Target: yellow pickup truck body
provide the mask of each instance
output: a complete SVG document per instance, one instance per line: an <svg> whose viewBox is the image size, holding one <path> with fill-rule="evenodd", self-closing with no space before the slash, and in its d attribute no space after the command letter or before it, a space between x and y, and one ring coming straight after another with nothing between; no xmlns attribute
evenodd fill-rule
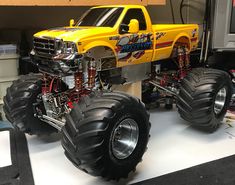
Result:
<svg viewBox="0 0 235 185"><path fill-rule="evenodd" d="M110 6L101 6L92 8L92 9L107 8L122 8L123 10L118 19L113 27L82 26L74 26L51 29L40 32L34 35L35 38L52 38L61 39L64 41L69 41L75 43L79 54L85 54L92 48L103 46L111 50L116 59L116 67L121 67L129 65L138 64L169 58L172 54L173 48L177 42L185 43L188 46L189 52L197 48L198 40L198 25L194 24L166 24L162 25L160 24L152 25L150 17L145 7L136 5L112 5ZM134 34L128 33L120 34L119 29L122 22L129 9L140 9L143 13L146 23L146 29Z"/></svg>

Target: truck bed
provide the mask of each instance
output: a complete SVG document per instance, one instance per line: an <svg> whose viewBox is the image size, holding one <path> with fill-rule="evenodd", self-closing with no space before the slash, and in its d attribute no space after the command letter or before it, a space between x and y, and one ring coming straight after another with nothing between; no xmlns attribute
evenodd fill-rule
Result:
<svg viewBox="0 0 235 185"><path fill-rule="evenodd" d="M196 49L198 41L198 25L194 24L156 24L152 26L155 37L155 51L153 57L153 61L155 61L165 59L170 57L171 56L175 41L176 42L183 37L187 37L188 41L184 39L179 42L187 42L189 41L190 48L189 48L191 51Z"/></svg>
<svg viewBox="0 0 235 185"><path fill-rule="evenodd" d="M165 31L179 29L183 29L193 27L195 27L195 24L156 24L151 27L153 27L153 31L156 32L161 31Z"/></svg>

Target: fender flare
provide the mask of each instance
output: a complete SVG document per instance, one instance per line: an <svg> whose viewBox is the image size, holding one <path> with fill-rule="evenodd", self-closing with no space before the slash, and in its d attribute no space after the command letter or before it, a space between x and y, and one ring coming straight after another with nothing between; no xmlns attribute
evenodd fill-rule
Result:
<svg viewBox="0 0 235 185"><path fill-rule="evenodd" d="M188 39L190 49L189 47L190 52L192 48L192 42L191 44L190 36L186 33L181 33L177 35L175 40L174 41L172 45L172 49L175 45L175 44L180 38L185 37Z"/></svg>
<svg viewBox="0 0 235 185"><path fill-rule="evenodd" d="M112 50L115 56L117 62L117 54L112 45L107 42L103 41L94 41L84 46L83 50L83 54L84 54L91 49L97 47L107 47Z"/></svg>

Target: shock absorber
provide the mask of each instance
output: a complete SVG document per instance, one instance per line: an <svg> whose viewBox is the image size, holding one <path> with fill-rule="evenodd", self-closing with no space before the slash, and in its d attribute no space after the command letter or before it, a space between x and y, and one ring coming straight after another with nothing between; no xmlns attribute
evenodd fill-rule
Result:
<svg viewBox="0 0 235 185"><path fill-rule="evenodd" d="M48 76L46 75L48 74L43 74L42 87L42 93L43 95L49 93L50 89L50 81Z"/></svg>
<svg viewBox="0 0 235 185"><path fill-rule="evenodd" d="M96 64L94 60L90 60L88 66L88 86L87 86L89 90L92 90L95 86L96 69Z"/></svg>
<svg viewBox="0 0 235 185"><path fill-rule="evenodd" d="M83 71L82 62L80 62L78 66L78 69L76 73L74 73L73 77L74 87L70 92L69 97L69 101L67 103L70 108L73 108L72 102L76 102L79 101L81 95L83 90Z"/></svg>
<svg viewBox="0 0 235 185"><path fill-rule="evenodd" d="M184 66L184 57L185 53L184 55L184 50L181 45L180 47L179 45L177 52L178 57L179 69L179 78L181 79L185 77Z"/></svg>
<svg viewBox="0 0 235 185"><path fill-rule="evenodd" d="M48 99L50 93L50 89L51 81L50 77L46 74L44 72L42 82L42 98L44 106L47 116L51 116L52 117L51 105L49 101L49 97Z"/></svg>
<svg viewBox="0 0 235 185"><path fill-rule="evenodd" d="M83 74L82 63L80 62L78 70L78 72L74 74L75 84L75 91L77 92L81 92L83 89Z"/></svg>
<svg viewBox="0 0 235 185"><path fill-rule="evenodd" d="M185 64L186 70L189 70L190 64L190 59L189 50L186 46L184 49L185 57L184 56L185 60Z"/></svg>

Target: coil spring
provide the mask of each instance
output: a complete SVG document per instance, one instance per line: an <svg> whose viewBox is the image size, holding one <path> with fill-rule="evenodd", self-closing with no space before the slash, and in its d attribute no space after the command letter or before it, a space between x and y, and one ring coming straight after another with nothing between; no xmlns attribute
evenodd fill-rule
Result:
<svg viewBox="0 0 235 185"><path fill-rule="evenodd" d="M95 86L96 71L96 64L94 60L92 60L89 62L88 73L88 89L92 90Z"/></svg>
<svg viewBox="0 0 235 185"><path fill-rule="evenodd" d="M74 74L75 86L75 91L80 92L82 91L83 87L83 73L79 71L80 72L78 72Z"/></svg>
<svg viewBox="0 0 235 185"><path fill-rule="evenodd" d="M50 89L50 81L51 81L49 77L49 75L48 77L45 73L43 76L42 83L42 94L44 94L49 93Z"/></svg>
<svg viewBox="0 0 235 185"><path fill-rule="evenodd" d="M186 46L184 49L185 55L185 67L188 68L190 67L190 55L189 50Z"/></svg>

